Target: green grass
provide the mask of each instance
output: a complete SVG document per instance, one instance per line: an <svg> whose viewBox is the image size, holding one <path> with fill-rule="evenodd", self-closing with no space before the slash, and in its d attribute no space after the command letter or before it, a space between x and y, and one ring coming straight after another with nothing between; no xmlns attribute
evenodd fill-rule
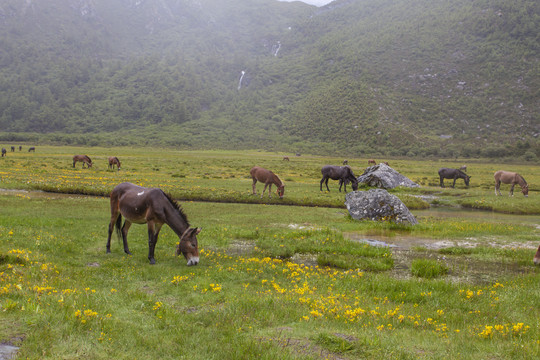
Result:
<svg viewBox="0 0 540 360"><path fill-rule="evenodd" d="M445 265L440 263L439 261L427 259L414 259L411 264L411 272L414 276L431 279L439 277L448 273L448 269Z"/></svg>
<svg viewBox="0 0 540 360"><path fill-rule="evenodd" d="M197 267L187 267L184 260L173 255L178 237L164 225L156 249L157 265L150 266L147 259L147 227L133 224L129 234L130 256L123 253L120 240L113 238L111 255L105 253L109 208L108 198L49 194L7 192L0 195L0 342L20 346L18 358L104 358L223 359L253 358L272 359L365 358L369 359L510 358L535 358L540 351L538 317L540 269L532 264L533 244L537 244L539 232L535 224L522 221L524 217L504 215L503 220L488 216L419 216L420 225L410 226L351 220L343 208L236 203L180 201L192 225L203 227L199 239L202 260ZM40 183L30 166L41 171L42 184L91 190L111 188L114 179L157 185L176 191L174 182L165 182L167 172L180 173L182 167L160 164L156 153L140 151L125 168L136 167L137 171L121 173L97 169L83 170L60 166L61 161L47 163L42 167L29 159L26 171L2 167L3 186L32 188ZM408 250L373 247L351 240L351 233L365 238L383 236L387 242L400 242L402 237L456 243L446 251L411 246ZM411 276L414 259L436 257L450 272L434 279ZM204 152L199 170L192 159L190 169L204 175L210 164L225 164L228 154ZM231 153L239 169L249 168L244 154ZM52 148L60 159L82 149ZM319 192L316 178L310 180L311 191L320 196L344 196ZM250 179L242 180L237 169L235 188L250 187ZM475 245L470 252L461 244L464 240ZM261 159L278 155L260 153ZM146 170L150 164L161 171ZM197 182L214 181L198 177ZM185 153L183 159L197 154ZM288 195L296 197L294 189Z"/></svg>
<svg viewBox="0 0 540 360"><path fill-rule="evenodd" d="M54 192L73 193L107 196L115 185L126 180L145 186L159 187L181 200L334 207L344 208L344 192L338 192L337 180L329 182L330 192L320 191L321 167L327 164L341 164L343 159L334 157L306 156L289 156L291 161L282 161L284 154L255 151L185 151L142 148L90 148L72 147L38 146L36 153L19 152L11 153L0 160L0 176L3 188L14 189L34 189ZM540 187L540 168L536 165L485 164L480 162L468 163L468 174L472 176L470 189L465 187L462 182L458 182L455 188L439 188L438 167L459 167L464 161L418 161L391 159L390 166L422 186L415 189L399 188L389 191L397 196L411 209L428 208L430 202L446 205L460 206L518 214L540 214L540 202L535 201ZM278 199L273 186L273 197L269 199L266 192L263 199L252 195L250 168L257 165L273 170L286 184L284 199ZM525 199L517 189L513 198L507 197L509 187L503 185L502 192L506 195L498 197L494 195L493 173L500 169L516 171L523 175L529 184L530 197ZM81 169L80 163L73 169L71 157L76 154L88 154L95 164L91 169ZM350 165L357 176L362 174L367 165L367 159L348 157ZM118 156L122 162L122 171L109 170L107 158L112 155ZM257 191L260 196L263 186L258 183ZM368 190L364 185L360 190Z"/></svg>

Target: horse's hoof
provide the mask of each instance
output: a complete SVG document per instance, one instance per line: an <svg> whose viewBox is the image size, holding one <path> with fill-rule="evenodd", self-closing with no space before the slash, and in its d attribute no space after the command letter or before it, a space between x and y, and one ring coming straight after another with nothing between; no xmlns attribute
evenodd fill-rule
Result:
<svg viewBox="0 0 540 360"><path fill-rule="evenodd" d="M155 265L156 263L155 259L150 259L150 263L151 265Z"/></svg>

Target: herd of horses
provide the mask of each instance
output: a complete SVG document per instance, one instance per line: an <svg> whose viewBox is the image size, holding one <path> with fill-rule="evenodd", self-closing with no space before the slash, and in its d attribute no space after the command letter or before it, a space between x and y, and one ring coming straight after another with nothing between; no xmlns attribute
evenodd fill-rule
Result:
<svg viewBox="0 0 540 360"><path fill-rule="evenodd" d="M506 184L510 184L511 186L509 195L513 196L514 188L516 184L519 185L524 196L528 198L528 193L529 187L523 176L515 172L512 172L501 170L494 172L495 186L495 195L501 195L500 188L501 183ZM463 179L466 186L469 186L470 176L460 169L442 168L438 171L440 179L440 186L444 188L444 179L453 179L452 187L454 188L457 179Z"/></svg>
<svg viewBox="0 0 540 360"><path fill-rule="evenodd" d="M92 167L93 163L90 157L86 155L74 155L73 158L73 167L75 167L77 162L82 162L82 168L84 168L86 164L87 168L88 168ZM116 157L112 156L108 158L108 168L113 170L115 165L119 171L121 168L121 164L120 160Z"/></svg>
<svg viewBox="0 0 540 360"><path fill-rule="evenodd" d="M7 156L7 152L6 148L2 148L1 151L1 155L2 157ZM35 152L35 147L29 147L28 152ZM15 146L11 146L11 152L15 152L16 147ZM19 151L22 151L22 146L19 146Z"/></svg>
<svg viewBox="0 0 540 360"><path fill-rule="evenodd" d="M6 156L7 155L7 151L6 148L2 148L1 151L2 157ZM35 147L29 147L28 152L35 152ZM16 147L14 146L10 146L11 152L15 152ZM22 147L20 144L18 147L19 151L22 151Z"/></svg>
<svg viewBox="0 0 540 360"><path fill-rule="evenodd" d="M122 239L125 254L130 254L127 239L128 232L132 224L147 224L149 249L148 258L151 264L155 264L154 252L160 230L165 223L178 235L179 241L176 247L176 256L182 254L186 260L188 266L197 265L199 261L199 257L197 235L201 232L201 228L194 228L190 226L186 215L178 203L169 195L158 188L147 188L128 183L121 183L114 188L110 195L110 203L111 215L106 246L107 253L110 253L111 236L115 227L118 235ZM343 186L345 193L348 182L355 192L358 188L358 181L351 168L347 165L348 161L344 159L344 166L325 165L321 169L320 192L324 183L329 192L328 180L339 180L339 192ZM252 178L252 194L256 195L256 182L265 183L261 195L262 199L267 188L270 199L272 185L276 185L278 198L283 198L285 190L285 185L278 176L271 171L262 167L256 166L249 171ZM500 170L494 174L495 182L495 194L500 195L500 183L511 184L510 194L512 197L515 184L520 186L524 196L528 197L528 184L522 176L517 173ZM442 168L438 171L440 179L440 186L444 188L444 179L452 179L454 188L457 179L463 179L467 187L471 177L465 173L466 167L460 169ZM78 161L83 163L82 167L92 167L92 161L88 155L74 155L73 160L73 168ZM119 171L122 165L117 157L112 156L108 158L109 168L113 170L115 165ZM534 265L540 265L540 245L533 259ZM375 165L375 160L369 159L368 165ZM6 149L2 148L2 156L5 156ZM289 161L288 156L283 159ZM122 225L122 216L125 220Z"/></svg>

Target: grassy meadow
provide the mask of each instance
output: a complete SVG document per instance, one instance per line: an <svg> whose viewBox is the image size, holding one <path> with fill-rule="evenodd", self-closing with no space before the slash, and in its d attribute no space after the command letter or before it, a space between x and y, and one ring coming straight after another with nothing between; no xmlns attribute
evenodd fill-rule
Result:
<svg viewBox="0 0 540 360"><path fill-rule="evenodd" d="M341 163L343 159L259 152L181 151L160 149L37 147L36 153L14 152L0 159L0 315L0 343L18 346L17 358L42 359L147 359L159 357L166 359L445 359L534 359L540 355L540 268L531 264L540 233L538 190L540 186L539 165L467 163L472 185L467 189L459 179L455 188L438 188L437 168L461 166L464 162L389 160L391 166L420 185L421 189L392 189L416 214L420 225L410 226L351 220L343 204L344 194L337 191L337 181L329 181L331 192L319 192L320 166ZM133 225L129 234L130 256L123 253L121 243L113 237L111 255L105 252L109 211L108 192L122 181L163 188L179 200L193 225L204 228L199 237L200 265L188 268L184 259L173 256L177 237L169 227L163 227L156 249L157 265L149 266L146 226ZM286 183L285 199L272 198L252 196L249 169L256 164L273 170ZM529 199L523 197L516 186L514 197L494 197L492 173L503 168L521 173L530 185ZM465 209L448 216L424 209L430 205L489 209L504 213L497 216ZM85 153L91 157L95 165L90 169L72 168L72 155ZM356 175L360 175L367 164L367 159L347 158ZM106 160L111 154L121 158L122 171L108 170ZM398 247L373 247L360 239L378 239Z"/></svg>

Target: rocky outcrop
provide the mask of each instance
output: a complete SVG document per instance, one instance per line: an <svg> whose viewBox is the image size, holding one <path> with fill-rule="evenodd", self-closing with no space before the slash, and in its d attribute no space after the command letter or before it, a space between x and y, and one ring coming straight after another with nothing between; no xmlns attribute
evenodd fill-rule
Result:
<svg viewBox="0 0 540 360"><path fill-rule="evenodd" d="M419 224L414 216L405 205L397 196L390 194L385 189L372 189L368 191L355 191L347 194L345 203L350 214L354 219L359 220L366 219L376 221L391 221L400 224Z"/></svg>
<svg viewBox="0 0 540 360"><path fill-rule="evenodd" d="M383 163L366 168L362 175L357 178L360 183L365 183L370 186L386 189L391 189L399 186L408 187L419 187L419 185L415 183L392 168Z"/></svg>

